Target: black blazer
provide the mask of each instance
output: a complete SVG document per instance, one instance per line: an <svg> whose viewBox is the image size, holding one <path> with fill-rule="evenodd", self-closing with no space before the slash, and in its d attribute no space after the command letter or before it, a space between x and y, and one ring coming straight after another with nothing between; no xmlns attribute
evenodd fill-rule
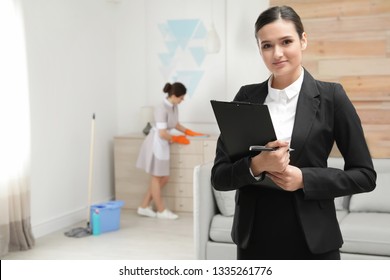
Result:
<svg viewBox="0 0 390 280"><path fill-rule="evenodd" d="M334 198L357 193L372 191L376 184L376 174L366 142L359 117L341 85L336 83L323 82L316 80L305 70L303 83L298 100L295 119L290 146L296 150L290 155L290 164L300 168L303 175L304 188L293 193L296 204L296 209L308 246L312 253L317 254L323 253L340 248L343 242L335 211ZM223 141L220 136L217 144L216 155L211 177L213 187L218 190L225 191L236 189L236 205L232 233L233 241L242 248L246 248L254 221L254 213L258 183L249 172L250 156L232 162L228 156ZM248 85L241 87L234 100L263 104L268 93L268 81L258 84ZM344 170L327 168L327 160L335 141L345 161ZM252 186L256 183L257 187Z"/></svg>

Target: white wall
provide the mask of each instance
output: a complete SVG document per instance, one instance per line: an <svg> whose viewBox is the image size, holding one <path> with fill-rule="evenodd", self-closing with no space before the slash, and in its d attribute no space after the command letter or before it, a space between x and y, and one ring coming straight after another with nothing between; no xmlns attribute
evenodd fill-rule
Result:
<svg viewBox="0 0 390 280"><path fill-rule="evenodd" d="M116 101L116 67L115 19L116 7L106 1L86 0L22 0L25 19L27 53L30 87L32 146L31 205L32 211L32 223L34 234L40 236L86 218L87 214L87 200L90 134L92 114L96 112L94 159L94 181L92 195L92 202L98 202L110 199L113 195L113 164L112 141L117 129Z"/></svg>
<svg viewBox="0 0 390 280"><path fill-rule="evenodd" d="M159 102L156 98L162 98L162 93L158 90L162 88L164 81L161 77L158 81L151 79L157 65L146 64L148 56L156 55L156 52L145 51L148 47L142 43L147 43L149 30L140 28L140 25L149 26L143 19L150 17L147 13L156 0L122 0L118 5L119 14L118 19L118 34L117 42L120 49L118 53L118 109L120 116L118 120L119 125L118 133L123 134L131 132L140 132L143 127L140 117L140 106L151 105L150 103ZM203 88L211 88L224 92L224 97L217 94L218 98L223 98L231 101L241 85L260 82L268 77L268 73L260 57L254 37L254 24L260 12L269 6L269 0L246 0L242 1L232 0L224 0L226 9L216 9L219 1L215 1L213 12L216 18L221 17L225 18L225 27L221 29L226 33L219 36L223 39L221 54L225 56L224 83L214 82L207 84L202 84ZM200 110L195 104L191 104L191 100L187 100L182 105L181 111L186 110L195 111L191 116L195 117L189 122L184 121L184 124L195 130L211 133L218 133L218 128L214 120L208 100L205 103L205 107ZM171 11L171 15L168 19L182 19L199 17L198 9L194 9L194 13L179 0L178 4L167 7ZM213 55L209 56L207 63L212 63ZM174 3L174 0L169 0L164 3ZM211 0L206 0L207 8ZM159 0L161 6L164 1ZM206 114L208 119L203 119ZM204 110L208 110L205 114Z"/></svg>
<svg viewBox="0 0 390 280"><path fill-rule="evenodd" d="M115 135L141 131L144 125L141 121L140 107L154 103L154 96L147 91L151 84L162 87L161 80L157 81L150 78L150 69L156 65L148 65L147 38L147 12L154 6L149 4L155 0L123 0L115 2L104 0L21 0L25 16L27 52L29 67L32 138L32 155L31 200L33 233L38 237L63 228L86 218L90 135L92 113L96 113L94 160L94 181L92 195L92 203L106 201L114 197L113 150L113 139ZM243 1L225 0L225 8L214 12L223 13L225 24L222 46L225 62L224 81L221 86L225 92L222 97L231 101L241 85L263 81L268 75L261 61L253 34L253 25L259 13L268 6L268 1L249 0ZM193 113L193 119L184 124L196 130L218 134L217 125L211 115L205 120ZM180 11L171 6L172 18L180 18ZM203 87L216 87L215 83Z"/></svg>
<svg viewBox="0 0 390 280"><path fill-rule="evenodd" d="M227 0L227 40L226 44L227 52L227 99L231 101L242 85L254 83L258 83L265 80L269 75L267 70L260 56L254 34L254 25L257 18L262 11L268 8L269 4L269 0L263 0L259 1L253 0L238 1L232 0Z"/></svg>
<svg viewBox="0 0 390 280"><path fill-rule="evenodd" d="M147 82L152 82L147 78L146 65L146 47L145 12L145 0L121 0L116 6L116 40L117 44L116 63L116 83L118 127L117 134L125 134L131 132L141 132L145 124L141 123L140 108L147 105L147 97L146 88Z"/></svg>
<svg viewBox="0 0 390 280"><path fill-rule="evenodd" d="M209 100L213 99L224 100L226 96L226 54L225 39L226 0L163 0L146 0L147 38L147 76L154 82L147 85L148 102L154 105L160 104L164 96L162 88L165 83L179 81L184 83L188 89L184 102L180 104L179 118L182 123L187 123L189 128L195 129L195 125L205 126L210 123L215 124L212 110ZM205 49L205 41L213 22L222 46L218 53L208 53ZM159 59L162 54L166 58L163 60Z"/></svg>

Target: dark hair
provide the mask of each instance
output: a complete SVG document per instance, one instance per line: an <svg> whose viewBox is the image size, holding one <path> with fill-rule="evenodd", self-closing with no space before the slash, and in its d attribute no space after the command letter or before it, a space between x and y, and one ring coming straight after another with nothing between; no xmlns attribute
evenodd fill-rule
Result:
<svg viewBox="0 0 390 280"><path fill-rule="evenodd" d="M165 93L168 93L168 97L169 96L175 95L177 97L179 97L185 95L187 90L185 86L181 83L180 82L176 82L172 84L168 83L166 83L163 89L164 94Z"/></svg>
<svg viewBox="0 0 390 280"><path fill-rule="evenodd" d="M304 31L303 25L299 16L291 7L287 6L274 6L262 12L257 19L255 26L255 36L257 40L257 34L260 29L264 26L273 22L279 19L282 19L287 21L291 21L294 25L300 39L302 39L302 35Z"/></svg>

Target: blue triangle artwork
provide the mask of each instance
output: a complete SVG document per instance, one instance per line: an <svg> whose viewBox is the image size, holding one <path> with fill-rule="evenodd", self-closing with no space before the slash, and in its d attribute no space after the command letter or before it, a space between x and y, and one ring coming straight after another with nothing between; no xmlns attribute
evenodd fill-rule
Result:
<svg viewBox="0 0 390 280"><path fill-rule="evenodd" d="M207 55L205 47L205 42L207 35L207 31L203 22L199 19L179 19L177 20L168 20L158 26L163 38L166 51L159 53L159 58L162 65L160 69L162 74L166 80L179 81L186 85L188 94L190 97L194 94L197 87L203 76L204 72L201 67Z"/></svg>

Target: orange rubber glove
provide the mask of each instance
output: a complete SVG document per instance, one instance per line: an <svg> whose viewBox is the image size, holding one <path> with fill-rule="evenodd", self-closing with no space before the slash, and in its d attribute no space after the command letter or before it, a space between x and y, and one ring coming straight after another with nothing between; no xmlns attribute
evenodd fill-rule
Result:
<svg viewBox="0 0 390 280"><path fill-rule="evenodd" d="M196 132L189 129L186 129L185 132L186 135L191 136L205 136L205 134Z"/></svg>
<svg viewBox="0 0 390 280"><path fill-rule="evenodd" d="M172 136L171 138L171 142L175 142L179 144L183 144L186 145L190 143L190 142L186 136L182 135L177 135L179 136Z"/></svg>

